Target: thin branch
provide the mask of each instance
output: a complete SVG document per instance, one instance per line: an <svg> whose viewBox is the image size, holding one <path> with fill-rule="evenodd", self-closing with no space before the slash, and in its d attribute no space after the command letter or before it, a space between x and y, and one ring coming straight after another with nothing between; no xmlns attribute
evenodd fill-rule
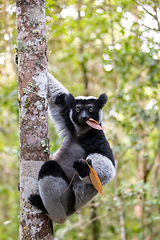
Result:
<svg viewBox="0 0 160 240"><path fill-rule="evenodd" d="M149 10L148 12L147 8L145 8L143 4L142 4L136 0L134 0L135 2L136 3L144 9L144 11L154 18L156 21L157 19L156 15L153 15Z"/></svg>
<svg viewBox="0 0 160 240"><path fill-rule="evenodd" d="M153 189L152 194L153 192L153 196L156 196L158 191L157 190L157 183L158 175L160 167L160 135L159 133L158 148L157 156L156 156L153 168L153 177L152 181Z"/></svg>
<svg viewBox="0 0 160 240"><path fill-rule="evenodd" d="M122 205L119 198L117 197L116 197L118 201L116 205L119 217L120 224L121 230L121 240L126 240L126 236L125 223L123 214L123 210Z"/></svg>

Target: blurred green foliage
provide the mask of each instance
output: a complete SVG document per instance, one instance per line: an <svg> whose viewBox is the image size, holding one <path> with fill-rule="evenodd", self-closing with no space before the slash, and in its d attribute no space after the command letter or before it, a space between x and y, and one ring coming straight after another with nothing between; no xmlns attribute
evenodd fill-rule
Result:
<svg viewBox="0 0 160 240"><path fill-rule="evenodd" d="M75 95L93 95L97 96L102 92L106 92L109 100L104 110L104 121L103 125L107 138L112 146L117 166L117 174L112 183L104 187L104 199L99 194L86 208L69 218L65 224L61 226L54 224L54 236L55 240L63 239L67 240L71 239L116 240L142 240L159 239L160 232L159 228L160 220L160 179L159 175L160 159L160 124L159 119L160 93L160 6L158 1L144 0L137 1L133 0L110 1L100 0L68 0L46 0L46 14L48 49L48 69L58 79ZM18 239L19 211L19 194L18 190L19 154L18 99L17 67L14 60L16 49L16 1L2 0L0 4L0 11L1 15L0 22L0 240L13 240ZM61 143L55 131L53 124L49 120L49 129L51 152L56 151Z"/></svg>

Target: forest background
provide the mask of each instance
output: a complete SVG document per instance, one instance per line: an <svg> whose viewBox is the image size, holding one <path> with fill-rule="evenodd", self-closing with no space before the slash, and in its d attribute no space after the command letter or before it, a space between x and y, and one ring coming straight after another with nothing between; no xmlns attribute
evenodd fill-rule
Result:
<svg viewBox="0 0 160 240"><path fill-rule="evenodd" d="M108 102L104 110L103 128L107 138L113 150L118 172L113 182L103 188L104 199L99 193L94 200L88 206L69 218L65 224L61 226L54 224L54 240L66 239L121 240L159 240L160 232L160 177L159 173L160 163L160 75L160 2L156 0L119 0L94 0L56 0L46 0L46 13L48 57L48 69L74 96L81 95L93 95L98 97L100 93L106 92L108 96ZM17 43L16 20L16 0L0 0L0 7L0 240L18 240L19 224L19 194L18 190L19 174L19 140L18 93L18 71L15 61ZM53 124L49 121L49 131L51 152L56 151L61 143L54 128Z"/></svg>

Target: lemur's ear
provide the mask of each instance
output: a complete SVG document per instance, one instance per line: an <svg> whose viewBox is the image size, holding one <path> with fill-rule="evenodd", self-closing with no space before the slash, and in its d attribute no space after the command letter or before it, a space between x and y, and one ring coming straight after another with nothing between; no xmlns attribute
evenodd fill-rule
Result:
<svg viewBox="0 0 160 240"><path fill-rule="evenodd" d="M100 108L104 108L103 107L106 103L108 99L107 98L106 94L104 93L102 94L101 94L97 100L97 103Z"/></svg>
<svg viewBox="0 0 160 240"><path fill-rule="evenodd" d="M71 109L73 104L75 101L75 99L72 94L68 93L70 94L65 94L65 98L64 101L65 99L65 104Z"/></svg>

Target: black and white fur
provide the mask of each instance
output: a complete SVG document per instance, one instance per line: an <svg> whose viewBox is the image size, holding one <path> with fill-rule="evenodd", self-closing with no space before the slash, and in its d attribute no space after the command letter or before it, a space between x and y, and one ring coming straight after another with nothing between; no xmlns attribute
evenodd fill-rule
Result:
<svg viewBox="0 0 160 240"><path fill-rule="evenodd" d="M107 140L102 130L97 130L92 128L86 124L86 120L92 118L101 124L102 118L102 109L107 101L107 98L105 94L101 94L99 98L91 97L85 97L81 96L74 98L61 83L56 80L52 75L48 74L48 86L49 110L51 118L56 124L57 131L60 131L60 136L65 138L60 148L55 155L53 161L50 161L43 164L40 170L38 179L39 189L39 194L31 194L29 198L30 203L45 212L53 222L59 223L64 223L68 216L72 214L77 210L81 208L91 200L97 193L97 191L92 184L90 180L89 173L90 170L87 164L83 159L87 160L89 163L97 173L103 185L110 182L115 177L115 165L112 151ZM74 177L71 186L68 188L72 178L76 171L77 173Z"/></svg>

